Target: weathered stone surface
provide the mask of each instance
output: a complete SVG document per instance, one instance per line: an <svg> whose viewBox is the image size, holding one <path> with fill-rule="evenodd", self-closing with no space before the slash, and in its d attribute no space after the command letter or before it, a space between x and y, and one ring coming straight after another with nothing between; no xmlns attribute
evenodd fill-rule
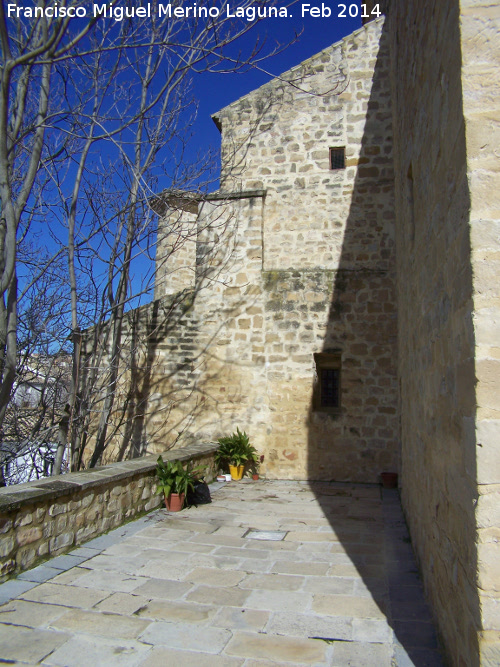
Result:
<svg viewBox="0 0 500 667"><path fill-rule="evenodd" d="M27 581L17 580L14 579L0 585L0 604L3 604L7 602L29 590L37 585L36 583Z"/></svg>
<svg viewBox="0 0 500 667"><path fill-rule="evenodd" d="M151 653L145 661L141 663L141 667L163 667L167 664L178 664L184 667L199 667L201 663L205 667L240 667L245 662L244 658L238 659L223 655L212 655L208 653L197 651L188 651L159 648L154 648Z"/></svg>
<svg viewBox="0 0 500 667"><path fill-rule="evenodd" d="M47 605L21 600L15 600L2 607L1 614L2 623L34 628L48 626L54 620L67 613L67 607L56 605Z"/></svg>
<svg viewBox="0 0 500 667"><path fill-rule="evenodd" d="M476 449L477 471L478 483L483 485L488 484L500 484L500 453L497 444L500 438L500 419L490 419L488 420L478 420L476 428L476 433L477 445Z"/></svg>
<svg viewBox="0 0 500 667"><path fill-rule="evenodd" d="M51 622L54 627L66 631L77 632L113 638L135 639L146 629L150 623L148 620L143 620L136 617L126 617L122 615L97 613L93 611L75 610L70 610L65 615Z"/></svg>
<svg viewBox="0 0 500 667"><path fill-rule="evenodd" d="M204 585L218 587L232 587L239 583L245 576L245 574L237 571L223 570L219 571L211 568L196 568L185 577L187 581Z"/></svg>
<svg viewBox="0 0 500 667"><path fill-rule="evenodd" d="M495 138L498 133L498 79L493 73L498 65L498 8L478 0L447 1L440 3L392 3L387 28L391 42L396 194L398 298L398 344L401 422L402 498L418 558L451 664L480 665L481 607L475 583L476 576L493 596L499 561L487 547L478 546L478 527L498 526L496 504L484 488L499 481L498 434L495 421L499 418L498 365L499 354L498 247L498 158Z"/></svg>
<svg viewBox="0 0 500 667"><path fill-rule="evenodd" d="M118 614L127 615L131 615L136 613L148 603L148 599L140 595L116 592L96 605L95 609L101 611Z"/></svg>
<svg viewBox="0 0 500 667"><path fill-rule="evenodd" d="M197 626L195 630L191 624L178 622L166 623L168 622L158 622L150 624L140 639L155 646L168 646L173 648L217 654L224 648L231 636L229 631L219 628L214 628Z"/></svg>
<svg viewBox="0 0 500 667"><path fill-rule="evenodd" d="M182 602L162 600L154 600L144 605L140 611L138 616L150 619L175 622L203 623L212 618L217 613L217 607L213 606Z"/></svg>
<svg viewBox="0 0 500 667"><path fill-rule="evenodd" d="M16 547L13 535L6 538L3 538L0 544L0 558L9 558L10 555L13 554L16 548Z"/></svg>
<svg viewBox="0 0 500 667"><path fill-rule="evenodd" d="M381 620L361 618L352 618L352 635L354 640L358 642L371 643L390 643L393 638L393 631L387 619Z"/></svg>
<svg viewBox="0 0 500 667"><path fill-rule="evenodd" d="M269 613L261 610L242 609L226 607L221 609L215 618L212 622L214 626L222 627L232 630L248 630L256 632L261 631L269 620Z"/></svg>
<svg viewBox="0 0 500 667"><path fill-rule="evenodd" d="M246 607L252 609L259 609L271 611L286 611L293 609L305 608L309 606L312 596L306 593L301 593L293 591L273 590L265 590L257 589L250 592L245 602Z"/></svg>
<svg viewBox="0 0 500 667"><path fill-rule="evenodd" d="M109 596L109 591L103 591L93 590L66 585L59 585L51 583L44 583L37 587L24 593L22 599L34 602L56 604L60 604L67 607L90 608L105 598Z"/></svg>
<svg viewBox="0 0 500 667"><path fill-rule="evenodd" d="M265 574L261 575L254 575L248 576L240 583L240 587L246 589L284 590L293 591L301 589L304 583L304 578L296 576L283 576L279 574Z"/></svg>
<svg viewBox="0 0 500 667"><path fill-rule="evenodd" d="M19 529L16 533L16 538L17 542L20 547L24 546L26 544L30 544L33 542L37 542L43 535L43 531L41 527L37 526L36 528L25 528Z"/></svg>
<svg viewBox="0 0 500 667"><path fill-rule="evenodd" d="M323 615L305 614L289 612L283 612L285 613L275 614L266 627L266 633L287 636L307 638L316 637L321 637L349 641L352 639L352 623L351 619L341 618L333 618Z"/></svg>
<svg viewBox="0 0 500 667"><path fill-rule="evenodd" d="M371 598L339 595L315 595L313 600L312 607L315 612L333 616L367 618L382 618L386 616L384 612Z"/></svg>
<svg viewBox="0 0 500 667"><path fill-rule="evenodd" d="M90 639L89 636L82 637L73 636L60 648L45 659L45 664L63 667L70 665L74 667L86 667L90 664L95 665L104 665L111 667L136 667L151 652L151 648L133 640L102 638L95 636Z"/></svg>
<svg viewBox="0 0 500 667"><path fill-rule="evenodd" d="M54 578L61 572L58 568L54 568L49 565L41 565L20 574L18 578L20 580L41 583L45 582Z"/></svg>
<svg viewBox="0 0 500 667"><path fill-rule="evenodd" d="M272 572L284 574L303 575L314 575L321 576L326 574L330 567L328 562L323 563L313 562L315 563L299 562L278 562L272 567Z"/></svg>
<svg viewBox="0 0 500 667"><path fill-rule="evenodd" d="M200 603L225 606L240 607L244 606L249 595L248 591L239 590L224 588L220 588L205 586L199 586L186 596L186 600Z"/></svg>
<svg viewBox="0 0 500 667"><path fill-rule="evenodd" d="M324 662L326 648L324 643L308 639L281 637L276 635L254 634L248 634L241 632L236 632L226 648L226 654L247 658L268 659L272 661L279 661L291 664L296 663L311 664Z"/></svg>
<svg viewBox="0 0 500 667"><path fill-rule="evenodd" d="M366 610L390 598L391 615L403 619L397 639L404 638L412 623L431 628L419 601L422 592L416 584L391 590L389 582L393 569L404 572L412 569L412 554L405 540L407 533L399 528L403 521L396 492L382 500L364 488L325 483L314 491L300 482L248 482L223 486L213 495L214 503L178 516L160 512L93 541L105 549L100 555L57 576L51 583L36 587L2 608L0 624L32 626L35 630L65 631L69 640L43 661L49 665L114 664L123 653L123 664L156 664L168 654L167 664L178 659L185 665L197 656L198 664L232 664L233 660L257 666L276 664L319 664L332 664L334 642L366 644L366 656L383 656L398 644L391 631L391 618L367 616ZM231 556L185 552L186 538L207 537L206 525L216 526L224 537L236 526L238 534L248 535L248 529L272 519L274 529L281 530L305 499L312 509L300 519L304 534L326 529L325 520L330 500L342 489L346 514L330 518L345 533L350 526L359 539L360 530L356 507L370 497L376 517L382 504L388 520L377 519L377 531L386 541L386 550L356 551L366 544L360 541L346 542L344 553L308 549L311 543L262 542L261 558L246 558L245 554L256 542L248 537L240 538L240 547L231 547ZM376 558L385 564L385 575L377 581L368 575L357 595L345 595L336 575L248 574L245 563L266 565L269 570L285 556L310 566L340 557L362 569L365 563L372 565ZM135 584L146 560L169 570L182 564L207 582L213 576L238 574L229 587L198 586L193 582L153 578L129 594L118 590L126 577ZM89 587L88 575L107 577L110 590L94 591ZM412 612L410 623L405 624L401 601L407 601ZM411 632L404 639L411 654L413 648ZM85 635L86 649L82 658L81 632ZM352 591L355 580L349 576L346 581ZM162 556L171 555L170 562L162 565ZM314 608L315 603L324 604L325 612ZM327 585L331 578L335 582L334 593ZM418 634L429 643L431 635ZM167 549L154 548L161 541ZM252 644L249 654L242 651ZM241 588L248 582L253 588ZM359 605L349 607L351 600ZM96 569L86 569L92 563Z"/></svg>
<svg viewBox="0 0 500 667"><path fill-rule="evenodd" d="M105 570L95 570L78 578L78 584L86 588L93 589L126 592L130 592L134 591L142 585L146 581L144 578L134 576L121 572L112 572Z"/></svg>
<svg viewBox="0 0 500 667"><path fill-rule="evenodd" d="M69 635L61 632L50 632L38 629L33 629L0 624L0 654L4 661L10 661L14 662L19 661L34 664L40 662L69 639Z"/></svg>
<svg viewBox="0 0 500 667"><path fill-rule="evenodd" d="M333 646L333 658L331 663L332 667L343 667L347 665L361 664L367 667L377 667L381 665L391 664L392 653L387 646L369 643L355 642L335 642Z"/></svg>
<svg viewBox="0 0 500 667"><path fill-rule="evenodd" d="M135 593L151 599L158 599L175 600L184 596L187 592L193 588L193 584L188 582L184 582L165 579L156 579L152 578L135 589Z"/></svg>

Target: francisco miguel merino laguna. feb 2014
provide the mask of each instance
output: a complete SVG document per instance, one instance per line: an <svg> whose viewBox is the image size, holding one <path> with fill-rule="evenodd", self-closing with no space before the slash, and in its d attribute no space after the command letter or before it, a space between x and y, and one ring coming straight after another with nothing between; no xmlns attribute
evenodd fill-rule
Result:
<svg viewBox="0 0 500 667"><path fill-rule="evenodd" d="M83 6L59 6L57 2L52 6L44 7L40 6L32 7L9 3L7 7L7 14L9 18L86 18L87 16L109 18L120 21L126 18L144 18L151 17L154 11L159 17L172 18L218 18L222 13L220 8L214 7L198 7L196 3L182 7L159 4L152 9L151 4L135 7L105 4L93 4L90 9ZM378 3L369 11L366 4L338 4L336 12L328 5L322 2L321 7L312 5L308 3L301 3L301 17L309 16L313 18L331 18L335 16L339 18L355 17L359 15L363 18L372 18L381 16ZM288 18L292 16L288 11L287 7L265 7L250 5L242 7L234 7L228 4L223 12L226 18L243 18L250 22L257 19L274 18Z"/></svg>
<svg viewBox="0 0 500 667"><path fill-rule="evenodd" d="M158 17L175 18L218 18L221 14L221 9L216 7L198 7L196 3L182 7L159 4L152 9L150 2L144 6L127 6L103 4L94 4L88 8L81 6L60 6L56 3L52 6L43 7L39 6L31 7L8 3L7 8L7 15L11 18L86 18L87 16L109 18L120 21L126 18L144 18L151 17L154 10ZM224 13L226 18L243 18L250 22L260 18L268 18L289 17L287 7L264 7L251 5L243 7L233 7L226 5Z"/></svg>

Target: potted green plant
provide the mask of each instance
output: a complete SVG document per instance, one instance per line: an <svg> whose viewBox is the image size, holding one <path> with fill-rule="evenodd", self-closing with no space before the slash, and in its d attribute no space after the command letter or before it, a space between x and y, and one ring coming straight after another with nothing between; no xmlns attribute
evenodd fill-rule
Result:
<svg viewBox="0 0 500 667"><path fill-rule="evenodd" d="M156 494L164 493L167 510L174 512L181 510L188 490L194 488L195 474L198 471L191 470L183 465L181 461L177 460L172 461L168 460L164 462L160 455L157 460L156 473L158 480Z"/></svg>
<svg viewBox="0 0 500 667"><path fill-rule="evenodd" d="M243 476L245 465L249 462L256 464L259 459L255 448L250 444L248 435L237 427L237 431L230 436L223 437L218 439L219 447L215 455L215 462L220 467L228 466L233 480L240 480Z"/></svg>
<svg viewBox="0 0 500 667"><path fill-rule="evenodd" d="M260 455L257 460L254 459L250 467L253 481L254 480L255 481L259 480L259 465L263 463L264 459L264 455Z"/></svg>

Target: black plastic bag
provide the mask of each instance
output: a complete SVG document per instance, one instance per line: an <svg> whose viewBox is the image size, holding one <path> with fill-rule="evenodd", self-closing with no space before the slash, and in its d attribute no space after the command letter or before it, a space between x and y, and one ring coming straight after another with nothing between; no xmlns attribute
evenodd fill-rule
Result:
<svg viewBox="0 0 500 667"><path fill-rule="evenodd" d="M187 494L186 501L187 506L196 506L211 503L211 498L210 491L208 486L205 482L201 481L194 481L194 489L189 489Z"/></svg>

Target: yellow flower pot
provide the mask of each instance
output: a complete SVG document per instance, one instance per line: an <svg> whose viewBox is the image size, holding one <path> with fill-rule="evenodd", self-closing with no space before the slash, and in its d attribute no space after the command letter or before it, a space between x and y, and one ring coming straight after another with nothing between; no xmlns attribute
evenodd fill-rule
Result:
<svg viewBox="0 0 500 667"><path fill-rule="evenodd" d="M244 472L244 465L236 466L230 464L229 466L229 470L231 475L232 480L236 481L241 480Z"/></svg>

